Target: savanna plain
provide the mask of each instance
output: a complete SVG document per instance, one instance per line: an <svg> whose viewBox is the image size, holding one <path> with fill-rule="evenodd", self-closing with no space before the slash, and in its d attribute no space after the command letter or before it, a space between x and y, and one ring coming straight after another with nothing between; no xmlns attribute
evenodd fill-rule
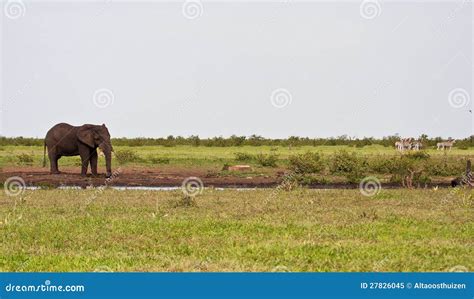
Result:
<svg viewBox="0 0 474 299"><path fill-rule="evenodd" d="M135 147L115 146L114 168L129 174L151 171L183 173L181 179L192 173L202 174L204 188L195 196L189 197L180 190L120 190L109 188L58 189L45 183L38 189L23 189L15 196L0 192L0 271L317 271L472 271L474 267L474 192L470 188L442 185L463 173L466 161L474 156L474 149L445 151L430 149L416 153L398 153L392 148L374 145L361 148L343 146L297 147L202 147L180 146L173 147L151 146ZM2 169L2 181L16 173L28 183L28 176L42 176L48 181L47 168L42 168L42 146L7 146L0 148L0 165ZM207 183L222 177L253 181L257 177L268 178L267 188L222 189ZM59 160L66 174L85 181L91 178L80 178L76 157ZM377 177L381 187L368 195L356 186L364 177ZM356 188L351 189L312 189L314 183L330 185L336 181ZM252 169L247 172L229 172L227 166L247 163Z"/></svg>

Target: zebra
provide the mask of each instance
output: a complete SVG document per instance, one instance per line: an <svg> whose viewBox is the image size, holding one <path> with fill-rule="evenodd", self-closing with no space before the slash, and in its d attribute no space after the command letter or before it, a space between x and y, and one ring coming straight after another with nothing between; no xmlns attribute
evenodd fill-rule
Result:
<svg viewBox="0 0 474 299"><path fill-rule="evenodd" d="M398 151L402 151L404 150L403 143L399 141L395 142L395 147Z"/></svg>
<svg viewBox="0 0 474 299"><path fill-rule="evenodd" d="M417 141L412 144L412 149L416 151L419 151L423 146L421 142L419 141Z"/></svg>
<svg viewBox="0 0 474 299"><path fill-rule="evenodd" d="M453 145L455 142L455 140L451 140L449 141L441 142L437 143L437 150L444 150L448 148L450 149L448 150L451 150L453 146Z"/></svg>
<svg viewBox="0 0 474 299"><path fill-rule="evenodd" d="M407 138L402 141L405 149L410 150L412 149L413 143L413 138Z"/></svg>
<svg viewBox="0 0 474 299"><path fill-rule="evenodd" d="M400 151L408 150L412 149L412 142L413 138L401 138L399 142L398 140L395 144L396 149Z"/></svg>

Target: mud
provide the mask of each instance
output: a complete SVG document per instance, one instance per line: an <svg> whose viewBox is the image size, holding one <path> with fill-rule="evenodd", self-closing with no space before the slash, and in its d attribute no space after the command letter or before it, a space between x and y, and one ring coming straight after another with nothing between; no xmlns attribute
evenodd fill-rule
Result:
<svg viewBox="0 0 474 299"><path fill-rule="evenodd" d="M280 179L273 177L250 176L248 177L223 176L210 175L208 171L204 170L193 170L187 171L183 169L169 170L164 171L162 170L150 168L131 169L123 168L115 170L112 177L106 181L105 174L100 174L96 177L89 174L85 177L82 177L75 168L63 168L61 174L52 175L43 168L34 168L11 169L3 169L0 175L0 179L3 183L8 177L18 176L24 179L27 186L41 186L48 187L71 186L87 187L90 186L102 186L106 184L110 186L127 186L131 187L135 186L152 187L174 187L181 186L184 180L190 177L196 177L200 179L205 186L223 187L250 188L256 187L260 188L277 186Z"/></svg>
<svg viewBox="0 0 474 299"><path fill-rule="evenodd" d="M122 168L116 169L112 178L107 181L104 173L97 176L93 176L89 174L83 178L75 167L64 167L61 174L52 175L45 168L27 167L20 168L10 168L2 169L0 173L0 180L3 182L10 177L17 176L22 177L27 186L50 187L74 186L83 188L93 186L105 186L103 185L126 187L178 187L182 185L183 181L190 177L196 177L200 179L205 187L230 188L272 188L278 186L282 180L282 173L277 173L272 176L239 176L227 175L223 176L215 173L211 173L207 170L189 170L181 168L161 170L156 168ZM335 183L330 183L326 184L314 184L307 187L319 189L352 189L359 188L359 184ZM447 179L434 182L424 187L450 187L450 179L446 178ZM382 188L402 188L397 184L388 184L384 183Z"/></svg>

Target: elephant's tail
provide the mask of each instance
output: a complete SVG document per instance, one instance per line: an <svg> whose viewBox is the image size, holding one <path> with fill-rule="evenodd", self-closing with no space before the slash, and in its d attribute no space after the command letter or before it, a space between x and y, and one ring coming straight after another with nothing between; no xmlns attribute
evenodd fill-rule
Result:
<svg viewBox="0 0 474 299"><path fill-rule="evenodd" d="M43 167L46 167L46 156L45 158L46 154L46 142L44 142L44 150L43 163Z"/></svg>

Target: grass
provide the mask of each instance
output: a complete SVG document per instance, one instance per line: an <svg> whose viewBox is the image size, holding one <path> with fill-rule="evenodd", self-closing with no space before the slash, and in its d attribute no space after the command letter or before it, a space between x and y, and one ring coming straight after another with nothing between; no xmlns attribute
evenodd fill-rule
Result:
<svg viewBox="0 0 474 299"><path fill-rule="evenodd" d="M446 271L458 265L474 270L474 191L458 189L448 190L382 190L376 197L363 197L358 190L311 190L298 188L293 191L252 190L248 191L205 189L202 195L196 198L191 206L183 205L181 191L55 190L25 191L22 196L8 197L2 192L0 198L0 269L4 271L245 271Z"/></svg>
<svg viewBox="0 0 474 299"><path fill-rule="evenodd" d="M391 158L400 155L392 148L375 145L360 148L345 146L308 146L294 147L290 149L286 147L262 146L222 147L209 147L177 146L173 147L155 146L143 146L139 147L119 146L114 146L115 151L130 152L135 153L141 160L132 164L151 166L157 165L149 157L157 159L165 159L167 164L183 166L189 166L208 167L217 166L221 167L225 162L239 163L243 163L236 160L236 153L248 154L252 156L261 154L272 155L278 155L279 161L286 161L292 155L303 154L307 152L318 152L323 155L329 155L341 150L345 150L369 157L376 156ZM42 165L43 155L43 146L2 146L0 152L0 167L15 165L19 165L18 162L20 155L28 155L33 158L32 165L37 166ZM447 152L438 151L434 149L430 149L426 151L430 156L442 158L445 155L456 157L467 157L474 158L474 147L467 150L461 150L456 148L451 151ZM80 165L80 158L78 157L62 157L60 161L60 165L71 166L76 166ZM99 158L99 164L105 165L104 158Z"/></svg>
<svg viewBox="0 0 474 299"><path fill-rule="evenodd" d="M192 172L207 173L206 176L221 177L237 177L260 176L269 177L276 181L283 172L293 171L298 173L297 181L303 185L342 183L359 183L362 178L369 176L376 176L383 182L403 186L423 187L429 184L447 184L464 173L467 159L474 160L474 149L445 151L430 150L400 154L395 149L378 145L373 145L361 148L345 146L306 146L289 148L285 147L255 146L229 147L206 147L178 146L174 147L152 146L131 147L127 146L116 146L113 161L113 170L119 167L142 173L153 170L182 174ZM41 168L42 162L43 148L36 146L5 146L0 148L0 168L23 170L47 171L48 168ZM65 166L73 166L79 171L81 163L80 158L76 157L62 157L59 162L60 169ZM223 171L227 165L248 164L252 167L252 172ZM105 168L105 158L99 157L99 169Z"/></svg>
<svg viewBox="0 0 474 299"><path fill-rule="evenodd" d="M409 169L419 172L421 186L430 180L437 181L449 181L454 177L460 176L464 171L467 159L474 159L474 149L466 150L454 150L447 152L432 150L416 153L421 154L427 159L404 159L408 156L403 154L404 160L399 159L403 156L394 149L377 145L360 148L344 146L306 146L289 148L285 147L255 146L229 147L203 147L181 146L172 147L154 146L131 147L125 146L116 146L113 161L113 167L131 167L138 172L142 168L156 168L163 171L180 171L184 169L205 171L219 174L225 165L248 164L259 174L275 177L282 171L296 169L300 171L302 166L307 170L317 171L304 178L309 181L319 180L317 176L322 176L330 181L334 181L333 176L342 177L343 181L356 182L362 177L373 175L396 183L406 176ZM29 167L37 168L41 167L43 158L43 148L36 146L5 146L0 148L0 168L7 167L17 169ZM81 162L79 156L73 157L62 157L59 162L60 168L64 166L72 166L79 169ZM335 165L336 160L342 163L348 171L342 172ZM308 157L319 156L308 169ZM99 164L101 168L105 167L105 158L99 157ZM240 174L233 172L224 175L240 176Z"/></svg>

